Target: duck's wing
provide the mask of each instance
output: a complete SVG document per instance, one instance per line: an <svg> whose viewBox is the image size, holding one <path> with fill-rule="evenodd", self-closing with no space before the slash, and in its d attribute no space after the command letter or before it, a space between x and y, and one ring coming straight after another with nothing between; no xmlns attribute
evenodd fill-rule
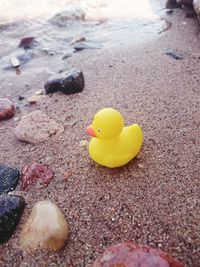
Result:
<svg viewBox="0 0 200 267"><path fill-rule="evenodd" d="M132 125L126 128L128 128L128 134L130 137L131 135L134 141L134 145L136 151L137 150L139 151L142 145L143 141L143 135L141 127L137 124L134 124Z"/></svg>

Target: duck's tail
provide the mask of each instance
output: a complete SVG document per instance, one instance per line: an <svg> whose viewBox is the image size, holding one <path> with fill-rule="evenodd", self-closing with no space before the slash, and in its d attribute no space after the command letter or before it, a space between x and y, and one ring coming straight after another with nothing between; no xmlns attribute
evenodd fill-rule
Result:
<svg viewBox="0 0 200 267"><path fill-rule="evenodd" d="M131 128L132 136L134 136L134 148L137 152L138 153L141 148L143 141L143 133L141 128L138 124L134 124L130 126L132 127Z"/></svg>

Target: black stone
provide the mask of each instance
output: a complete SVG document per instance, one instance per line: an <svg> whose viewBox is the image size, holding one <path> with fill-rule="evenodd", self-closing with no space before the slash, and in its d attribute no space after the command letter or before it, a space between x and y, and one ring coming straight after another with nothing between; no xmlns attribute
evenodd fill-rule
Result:
<svg viewBox="0 0 200 267"><path fill-rule="evenodd" d="M166 8L177 8L181 7L182 3L180 0L179 2L176 0L167 0L166 4Z"/></svg>
<svg viewBox="0 0 200 267"><path fill-rule="evenodd" d="M178 60L182 60L184 57L185 56L181 53L175 50L171 49L166 49L165 52L166 55L169 56L174 59Z"/></svg>
<svg viewBox="0 0 200 267"><path fill-rule="evenodd" d="M57 91L61 91L65 94L73 94L79 92L81 92L83 89L85 84L84 77L82 71L76 69L72 69L61 73L49 78L44 87L45 89L47 94L56 92Z"/></svg>
<svg viewBox="0 0 200 267"><path fill-rule="evenodd" d="M65 55L62 57L63 60L68 58L72 56L73 55L69 53Z"/></svg>
<svg viewBox="0 0 200 267"><path fill-rule="evenodd" d="M20 173L18 169L9 167L9 166L4 165L0 165L0 194L7 193L13 191L18 184L19 183Z"/></svg>
<svg viewBox="0 0 200 267"><path fill-rule="evenodd" d="M27 38L23 38L20 42L19 46L20 48L24 48L25 50L32 49L34 47L39 45L39 44L35 39L34 37L25 37Z"/></svg>
<svg viewBox="0 0 200 267"><path fill-rule="evenodd" d="M25 202L23 198L24 197L13 195L14 196L8 195L1 195L0 198L0 244L2 244L6 242L13 234L19 222L25 206Z"/></svg>
<svg viewBox="0 0 200 267"><path fill-rule="evenodd" d="M20 101L24 100L26 98L23 96L19 96L18 99Z"/></svg>

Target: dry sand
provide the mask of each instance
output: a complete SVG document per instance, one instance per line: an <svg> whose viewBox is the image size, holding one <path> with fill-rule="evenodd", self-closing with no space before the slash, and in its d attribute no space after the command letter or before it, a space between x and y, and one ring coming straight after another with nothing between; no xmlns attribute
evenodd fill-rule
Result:
<svg viewBox="0 0 200 267"><path fill-rule="evenodd" d="M25 144L16 139L13 134L16 123L13 119L0 123L0 162L21 168L25 165L37 161L51 166L55 174L53 179L46 189L39 184L26 192L19 191L19 185L14 193L20 194L25 198L27 205L17 230L11 239L0 248L0 266L4 267L67 266L88 267L105 248L115 243L128 240L160 248L181 260L186 266L200 267L200 168L199 164L200 152L200 91L199 87L200 51L199 26L197 20L185 18L185 14L181 9L166 17L172 24L172 28L158 35L158 38L140 46L117 47L113 49L82 51L68 60L73 66L82 68L87 85L81 94L67 96L60 93L45 97L35 105L20 108L15 117L19 117L31 111L37 109L45 111L50 117L63 124L65 131L61 136L54 137L39 145ZM92 120L93 115L100 109L107 106L113 107L121 111L127 124L137 122L142 126L144 133L144 144L137 158L124 167L117 169L108 169L97 165L90 160L86 148L79 146L80 141L88 138L85 133L85 128ZM70 224L70 238L64 249L57 253L37 252L33 255L26 254L19 248L19 235L23 225L26 221L35 202L45 199L49 199L56 203L64 213ZM9 96L16 101L19 95L27 92L22 76L17 76L13 73L7 73L1 80L1 96ZM30 91L34 92L43 86L45 77L44 73L38 71L37 77L30 82ZM177 49L184 53L184 60L176 60L164 54L166 48ZM72 175L65 182L63 173L72 170ZM14 85L9 87L8 80Z"/></svg>

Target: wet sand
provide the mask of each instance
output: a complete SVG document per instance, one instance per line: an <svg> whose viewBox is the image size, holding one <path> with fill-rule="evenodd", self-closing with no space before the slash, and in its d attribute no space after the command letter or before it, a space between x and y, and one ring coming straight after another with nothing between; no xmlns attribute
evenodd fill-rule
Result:
<svg viewBox="0 0 200 267"><path fill-rule="evenodd" d="M46 68L35 69L31 62L23 76L17 75L12 72L7 72L0 79L1 96L8 96L20 104L15 118L20 118L27 113L37 109L42 110L65 127L65 133L38 145L24 144L14 137L14 128L17 123L14 119L2 122L0 126L0 162L22 169L27 164L37 161L50 165L55 174L53 179L47 188L39 184L26 192L19 191L19 185L13 193L21 195L25 198L27 205L17 230L11 239L0 248L0 266L27 266L31 267L40 266L90 266L105 248L116 243L128 240L160 248L181 260L186 266L195 267L200 266L200 168L199 163L200 149L200 91L199 86L200 46L198 21L186 18L183 10L176 9L171 15L166 15L166 19L173 24L170 29L159 34L157 38L140 45L117 46L111 49L93 50L85 50L68 59L67 64L83 69L86 82L85 90L80 94L68 96L58 93L46 96L35 105L25 106L18 101L18 95L30 96L34 91L42 88L45 79L49 74ZM113 107L122 112L127 125L136 122L142 126L144 133L144 144L138 157L122 168L108 169L97 165L90 159L86 148L78 146L81 140L89 140L85 133L86 126L91 123L93 115L100 109L107 106ZM45 199L49 199L58 205L64 213L70 225L70 236L67 245L58 253L36 251L32 256L25 253L19 248L19 235L23 225L26 221L35 202ZM164 54L167 48L176 49L184 54L183 60L176 60ZM63 173L72 170L72 175L65 182Z"/></svg>

